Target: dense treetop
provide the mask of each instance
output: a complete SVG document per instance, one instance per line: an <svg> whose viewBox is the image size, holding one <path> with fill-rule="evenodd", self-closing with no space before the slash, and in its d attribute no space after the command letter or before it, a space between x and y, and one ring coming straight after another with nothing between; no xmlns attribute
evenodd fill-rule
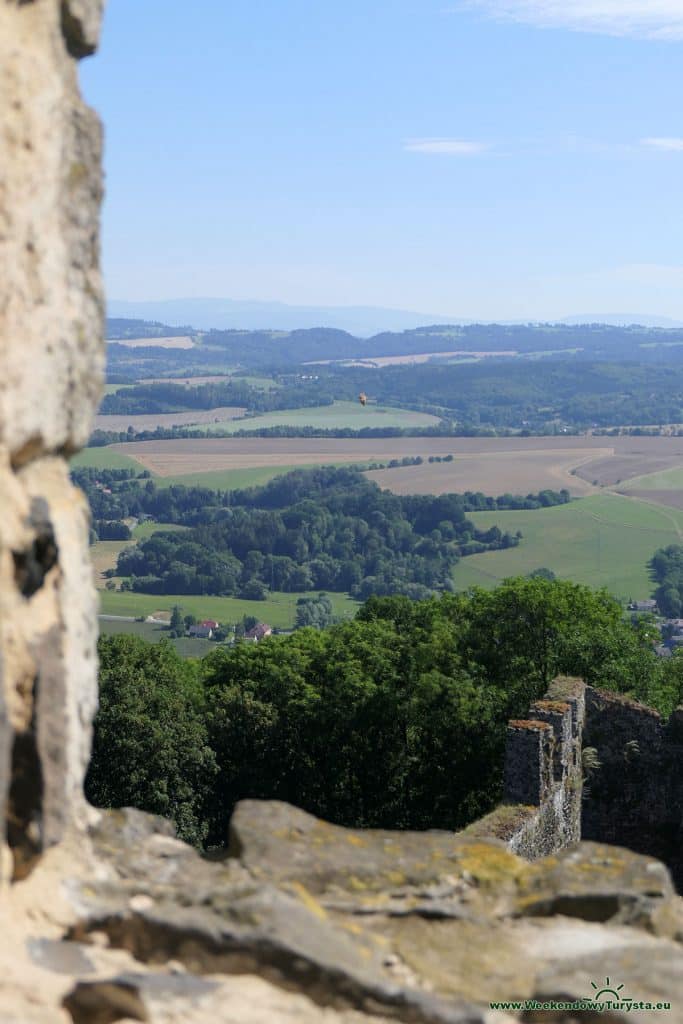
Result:
<svg viewBox="0 0 683 1024"><path fill-rule="evenodd" d="M582 676L591 684L629 693L669 713L683 697L683 658L656 659L645 625L630 626L612 597L574 584L540 579L509 581L494 591L411 601L404 597L370 598L355 620L324 629L301 629L292 636L218 650L200 662L184 663L168 645L150 646L135 637L118 636L100 639L101 690L93 757L87 785L88 797L99 805L132 805L174 817L183 835L198 843L224 844L228 819L235 802L244 797L281 798L343 825L458 829L491 808L500 797L506 720L525 714L530 701L539 698L558 672Z"/></svg>
<svg viewBox="0 0 683 1024"><path fill-rule="evenodd" d="M398 496L379 488L354 467L321 467L288 473L259 488L233 493L228 505L203 506L198 524L181 533L161 532L119 554L116 575L131 578L132 589L149 593L200 594L235 594L256 599L266 597L266 589L294 592L317 590L345 591L363 599L373 594L406 593L413 597L426 597L430 591L451 588L451 571L461 556L517 544L519 539L495 527L480 532L466 517L464 499L459 495L425 496Z"/></svg>

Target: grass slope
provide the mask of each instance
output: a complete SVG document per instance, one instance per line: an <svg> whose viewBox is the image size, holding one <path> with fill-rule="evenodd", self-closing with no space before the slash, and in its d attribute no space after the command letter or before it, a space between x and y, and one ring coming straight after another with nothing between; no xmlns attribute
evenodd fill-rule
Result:
<svg viewBox="0 0 683 1024"><path fill-rule="evenodd" d="M164 488L174 485L197 486L221 490L231 490L264 485L275 477L290 472L295 469L311 467L305 466L283 465L279 466L257 467L211 471L170 476L155 476L154 481L158 488Z"/></svg>
<svg viewBox="0 0 683 1024"><path fill-rule="evenodd" d="M521 530L524 536L519 548L483 553L462 559L454 571L454 580L459 590L475 585L491 588L506 577L526 575L540 566L554 570L557 576L595 587L605 587L619 599L641 599L650 595L652 586L646 565L657 548L683 541L683 510L668 509L616 495L600 495L575 501L570 504L542 510L474 513L469 516L479 529L485 529L495 524L507 532Z"/></svg>
<svg viewBox="0 0 683 1024"><path fill-rule="evenodd" d="M253 615L275 627L290 628L294 625L297 599L306 596L317 596L317 592L310 594L289 594L274 592L267 601L249 601L236 598L189 595L167 595L159 596L126 592L100 591L101 614L129 616L147 616L157 611L170 611L177 603L182 609L184 614L192 614L199 618L212 618L222 622L236 622L245 615ZM359 605L344 594L329 594L335 615L354 615Z"/></svg>
<svg viewBox="0 0 683 1024"><path fill-rule="evenodd" d="M620 487L630 490L683 490L683 468L676 467L636 477L621 482Z"/></svg>

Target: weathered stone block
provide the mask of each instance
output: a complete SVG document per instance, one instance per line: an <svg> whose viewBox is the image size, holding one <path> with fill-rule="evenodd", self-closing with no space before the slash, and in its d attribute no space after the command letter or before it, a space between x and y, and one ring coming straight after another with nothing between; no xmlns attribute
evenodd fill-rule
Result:
<svg viewBox="0 0 683 1024"><path fill-rule="evenodd" d="M518 720L510 722L508 726L504 775L504 788L505 798L508 802L535 805L540 805L546 797L550 789L552 777L552 763L554 742L552 727L545 722L534 720L526 721Z"/></svg>
<svg viewBox="0 0 683 1024"><path fill-rule="evenodd" d="M82 825L87 813L81 785L89 753L90 726L96 702L96 602L87 550L88 513L82 498L70 484L65 457L86 442L100 395L104 357L102 292L99 269L100 129L98 119L80 100L75 57L94 49L102 7L100 0L37 0L31 3L0 3L0 492L3 498L0 525L0 808L0 832L14 850L14 877L25 876L43 849L59 840L69 824Z"/></svg>

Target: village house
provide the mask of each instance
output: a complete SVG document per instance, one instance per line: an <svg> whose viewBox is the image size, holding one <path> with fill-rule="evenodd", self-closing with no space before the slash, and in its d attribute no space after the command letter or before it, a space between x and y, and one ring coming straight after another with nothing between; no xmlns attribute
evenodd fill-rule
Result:
<svg viewBox="0 0 683 1024"><path fill-rule="evenodd" d="M203 623L194 625L189 628L188 635L193 638L202 639L212 639L213 635L213 629L209 626Z"/></svg>
<svg viewBox="0 0 683 1024"><path fill-rule="evenodd" d="M245 640L257 643L269 636L271 636L273 631L271 626L265 623L259 622L251 629L246 632L244 638Z"/></svg>

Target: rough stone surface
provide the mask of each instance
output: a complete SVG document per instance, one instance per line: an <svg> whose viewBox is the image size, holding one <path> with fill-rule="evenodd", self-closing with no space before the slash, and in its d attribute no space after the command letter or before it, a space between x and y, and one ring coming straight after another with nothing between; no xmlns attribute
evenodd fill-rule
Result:
<svg viewBox="0 0 683 1024"><path fill-rule="evenodd" d="M98 215L101 192L99 121L80 99L74 54L94 45L102 4L93 0L35 0L29 4L2 1L0 7L0 489L3 501L0 525L0 780L2 835L13 850L13 867L5 856L1 863L17 877L27 874L41 850L60 839L68 823L85 824L82 779L89 751L90 725L96 701L95 599L87 557L87 512L81 495L72 488L63 456L85 443L100 394L103 359L101 286L98 265Z"/></svg>
<svg viewBox="0 0 683 1024"><path fill-rule="evenodd" d="M587 689L587 722L583 743L595 749L599 765L589 776L582 814L582 834L587 838L622 844L637 851L649 853L666 861L679 888L683 891L683 737L680 726L681 712L675 712L668 724L653 710L614 694Z"/></svg>
<svg viewBox="0 0 683 1024"><path fill-rule="evenodd" d="M90 831L90 845L68 839L43 857L28 881L14 887L0 917L0 981L12 977L9 1021L63 1021L62 1008L69 1008L71 1021L104 1021L125 1008L128 1020L147 1020L154 1024L251 1021L358 1024L362 1021L504 1024L523 1016L489 1009L492 1000L590 996L591 982L610 977L635 999L665 998L680 1010L669 1019L683 1020L683 913L664 865L620 848L588 843L530 863L508 851L504 843L445 833L400 833L344 830L278 802L246 801L238 805L231 824L231 847L221 862L207 861L175 838L165 821L134 811L106 812ZM20 921L9 942L4 914ZM653 1020L646 1010L629 1012L628 1020Z"/></svg>

